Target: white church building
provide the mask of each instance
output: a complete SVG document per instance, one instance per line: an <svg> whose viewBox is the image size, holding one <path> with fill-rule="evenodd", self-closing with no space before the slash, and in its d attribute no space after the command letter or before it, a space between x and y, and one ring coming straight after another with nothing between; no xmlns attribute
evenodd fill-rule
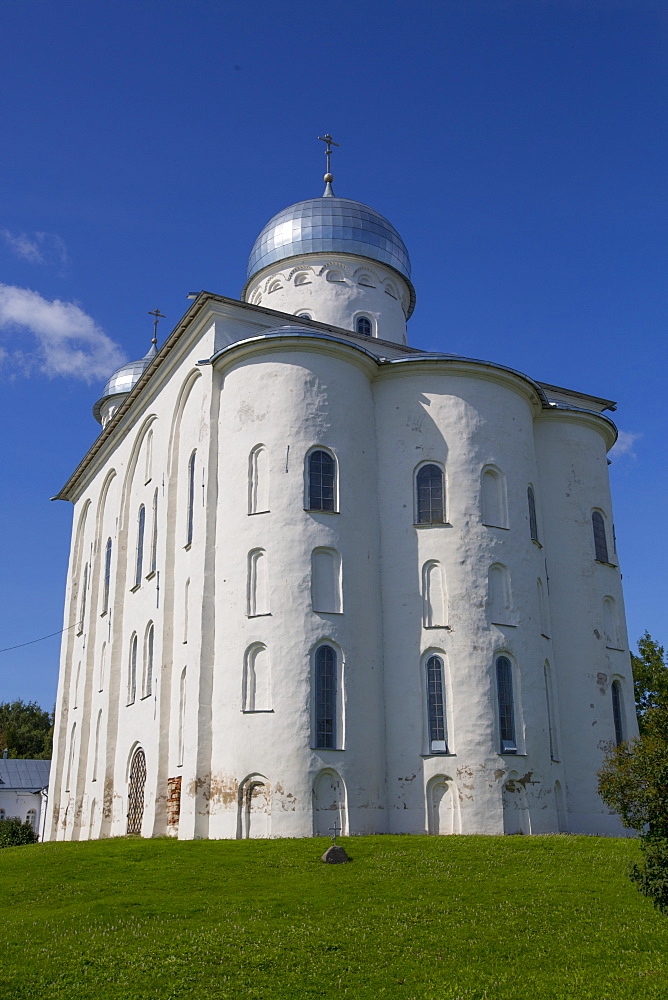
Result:
<svg viewBox="0 0 668 1000"><path fill-rule="evenodd" d="M408 253L397 231L383 216L360 202L334 196L329 172L324 195L290 206L269 221L254 243L240 300L202 291L162 346L112 375L94 409L102 431L58 495L75 505L46 838L79 839L135 834L184 838L307 837L339 828L345 833L625 833L597 795L596 773L607 747L637 733L606 456L616 437L611 401L543 383L500 364L408 347L406 325L415 303Z"/></svg>

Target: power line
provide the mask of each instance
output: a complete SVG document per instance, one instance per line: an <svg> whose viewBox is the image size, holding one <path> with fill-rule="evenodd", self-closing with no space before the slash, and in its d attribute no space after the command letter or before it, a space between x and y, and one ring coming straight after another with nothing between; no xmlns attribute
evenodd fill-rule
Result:
<svg viewBox="0 0 668 1000"><path fill-rule="evenodd" d="M0 653L13 650L19 648L32 644L43 641L56 635L62 634L70 629L82 624L78 622L61 630L39 638L34 640L1 649L0 648Z"/></svg>

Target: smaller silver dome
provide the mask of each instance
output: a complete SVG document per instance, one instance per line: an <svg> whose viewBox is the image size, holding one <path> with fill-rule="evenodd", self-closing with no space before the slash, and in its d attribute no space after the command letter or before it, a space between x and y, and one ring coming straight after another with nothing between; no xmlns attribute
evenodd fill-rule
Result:
<svg viewBox="0 0 668 1000"><path fill-rule="evenodd" d="M142 359L127 363L112 374L105 385L100 398L93 407L93 414L96 420L101 423L101 408L105 401L114 396L129 394L153 359L157 354L157 344L152 343L150 349Z"/></svg>

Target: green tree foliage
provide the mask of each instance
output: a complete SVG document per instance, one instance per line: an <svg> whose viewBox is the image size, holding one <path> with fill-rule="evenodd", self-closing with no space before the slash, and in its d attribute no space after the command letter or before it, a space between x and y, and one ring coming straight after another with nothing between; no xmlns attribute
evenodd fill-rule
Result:
<svg viewBox="0 0 668 1000"><path fill-rule="evenodd" d="M0 849L7 847L18 846L30 844L37 842L37 835L28 821L23 822L18 818L9 818L4 820L0 820Z"/></svg>
<svg viewBox="0 0 668 1000"><path fill-rule="evenodd" d="M9 757L29 759L50 759L52 755L53 725L53 714L44 710L35 702L25 703L21 700L10 703L0 703L0 755L5 748L9 750Z"/></svg>
<svg viewBox="0 0 668 1000"><path fill-rule="evenodd" d="M634 693L640 732L644 731L647 712L661 704L668 705L668 663L663 647L653 640L646 630L638 643L638 655L631 656L634 679Z"/></svg>
<svg viewBox="0 0 668 1000"><path fill-rule="evenodd" d="M599 773L599 793L604 802L619 814L624 825L641 833L641 862L632 869L631 878L660 911L668 916L668 701L659 701L658 705L646 709L643 719L643 729L638 739L624 743L610 750Z"/></svg>

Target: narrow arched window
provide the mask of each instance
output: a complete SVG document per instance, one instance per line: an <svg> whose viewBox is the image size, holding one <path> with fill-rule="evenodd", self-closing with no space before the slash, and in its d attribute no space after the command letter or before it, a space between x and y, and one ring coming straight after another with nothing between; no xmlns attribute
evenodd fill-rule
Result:
<svg viewBox="0 0 668 1000"><path fill-rule="evenodd" d="M77 634L82 634L84 629L84 620L86 608L88 582L89 570L88 562L85 566L82 581L79 620L78 625Z"/></svg>
<svg viewBox="0 0 668 1000"><path fill-rule="evenodd" d="M356 333L367 336L371 336L372 332L372 327L371 320L366 316L357 316L356 323Z"/></svg>
<svg viewBox="0 0 668 1000"><path fill-rule="evenodd" d="M512 664L506 656L499 656L496 661L497 688L501 753L517 753L515 732L512 675Z"/></svg>
<svg viewBox="0 0 668 1000"><path fill-rule="evenodd" d="M592 525L595 549L595 557L596 561L605 562L609 562L605 527L605 523L602 514L598 511L594 511L592 515Z"/></svg>
<svg viewBox="0 0 668 1000"><path fill-rule="evenodd" d="M530 533L531 540L538 542L538 535L536 511L535 498L533 487L530 484L527 491L528 509L529 513Z"/></svg>
<svg viewBox="0 0 668 1000"><path fill-rule="evenodd" d="M447 752L447 738L444 689L443 662L440 657L433 655L428 658L426 666L427 679L427 710L429 734L429 748L431 752Z"/></svg>
<svg viewBox="0 0 668 1000"><path fill-rule="evenodd" d="M153 495L152 512L152 526L151 541L150 564L150 572L155 573L157 569L157 553L158 531L158 489L156 488Z"/></svg>
<svg viewBox="0 0 668 1000"><path fill-rule="evenodd" d="M137 539L135 577L135 587L140 586L141 582L143 566L144 532L145 534L145 507L141 504L138 514Z"/></svg>
<svg viewBox="0 0 668 1000"><path fill-rule="evenodd" d="M26 818L26 822L29 823L33 830L36 831L37 814L35 809L33 807L27 811Z"/></svg>
<svg viewBox="0 0 668 1000"><path fill-rule="evenodd" d="M149 483L152 477L152 464L153 442L153 431L149 430L146 436L145 451L145 484Z"/></svg>
<svg viewBox="0 0 668 1000"><path fill-rule="evenodd" d="M317 648L315 655L315 747L321 749L334 749L336 745L337 677L337 658L335 650L331 646L323 645Z"/></svg>
<svg viewBox="0 0 668 1000"><path fill-rule="evenodd" d="M416 524L429 524L444 523L445 519L444 496L444 477L442 469L435 464L424 464L418 470L416 476Z"/></svg>
<svg viewBox="0 0 668 1000"><path fill-rule="evenodd" d="M104 573L103 598L103 605L102 614L106 613L109 608L110 585L111 571L112 547L112 539L109 537L106 544L105 554Z"/></svg>
<svg viewBox="0 0 668 1000"><path fill-rule="evenodd" d="M308 509L312 511L336 511L336 464L332 455L323 450L315 450L310 453L308 457Z"/></svg>
<svg viewBox="0 0 668 1000"><path fill-rule="evenodd" d="M494 467L488 467L483 470L481 482L482 518L485 526L508 528L506 484L504 474L498 469Z"/></svg>
<svg viewBox="0 0 668 1000"><path fill-rule="evenodd" d="M186 682L187 668L184 667L181 675L179 697L179 720L177 750L177 766L182 766L184 757L185 716L186 706Z"/></svg>
<svg viewBox="0 0 668 1000"><path fill-rule="evenodd" d="M152 690L153 664L154 656L154 626L151 622L149 626L146 637L143 684L143 697L151 696Z"/></svg>
<svg viewBox="0 0 668 1000"><path fill-rule="evenodd" d="M102 708L98 712L95 733L94 755L93 759L92 780L96 782L97 778L99 759L100 737L102 718Z"/></svg>
<svg viewBox="0 0 668 1000"><path fill-rule="evenodd" d="M550 664L546 661L544 665L544 678L546 702L548 725L550 756L552 760L559 761L557 737L555 722L552 683Z"/></svg>
<svg viewBox="0 0 668 1000"><path fill-rule="evenodd" d="M188 464L188 486L187 509L186 545L191 545L193 538L194 501L195 489L195 473L196 451L193 451Z"/></svg>
<svg viewBox="0 0 668 1000"><path fill-rule="evenodd" d="M615 680L612 684L611 689L612 705L615 736L615 741L618 746L624 741L624 730L623 723L622 702L621 687L619 681Z"/></svg>
<svg viewBox="0 0 668 1000"><path fill-rule="evenodd" d="M251 451L249 457L248 502L248 514L254 514L269 511L269 492L268 455L266 447L262 444L258 444Z"/></svg>
<svg viewBox="0 0 668 1000"><path fill-rule="evenodd" d="M138 642L136 632L131 638L128 668L128 687L127 704L130 705L134 703L136 695L137 656L137 650Z"/></svg>

